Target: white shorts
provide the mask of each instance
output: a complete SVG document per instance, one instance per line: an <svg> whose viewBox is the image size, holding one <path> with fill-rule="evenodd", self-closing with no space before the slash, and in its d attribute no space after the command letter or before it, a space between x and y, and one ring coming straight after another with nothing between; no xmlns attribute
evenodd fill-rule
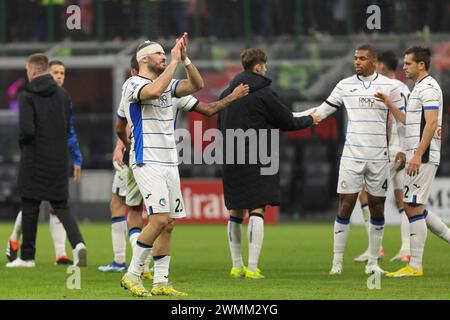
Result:
<svg viewBox="0 0 450 320"><path fill-rule="evenodd" d="M404 202L407 203L422 204L426 205L431 192L432 184L438 167L437 165L425 163L420 165L419 170L419 174L414 176L410 176L405 173L404 188Z"/></svg>
<svg viewBox="0 0 450 320"><path fill-rule="evenodd" d="M394 160L389 165L389 178L393 185L394 190L403 190L404 185L405 169L403 168L402 170L398 171L396 169L397 167Z"/></svg>
<svg viewBox="0 0 450 320"><path fill-rule="evenodd" d="M142 203L143 198L141 194L136 181L134 177L133 171L130 167L128 170L127 181L126 206L138 206Z"/></svg>
<svg viewBox="0 0 450 320"><path fill-rule="evenodd" d="M385 197L388 186L388 178L389 172L388 168L389 162L368 162L356 161L348 159L341 159L339 171L339 176L337 190L338 194L350 194L359 193L364 185L367 192L374 196L381 197Z"/></svg>
<svg viewBox="0 0 450 320"><path fill-rule="evenodd" d="M112 193L117 195L121 197L125 197L127 193L127 183L128 167L124 165L121 170L116 170L115 173L112 186Z"/></svg>
<svg viewBox="0 0 450 320"><path fill-rule="evenodd" d="M171 218L182 218L186 216L183 198L182 197L180 181L178 167L169 167L145 164L144 166L133 168L134 177L144 199L147 211L149 215L156 213L169 213Z"/></svg>

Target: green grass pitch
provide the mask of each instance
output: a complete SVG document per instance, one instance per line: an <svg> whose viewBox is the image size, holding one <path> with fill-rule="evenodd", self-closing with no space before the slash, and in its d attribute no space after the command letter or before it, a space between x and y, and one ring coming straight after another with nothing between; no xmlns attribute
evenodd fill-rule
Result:
<svg viewBox="0 0 450 320"><path fill-rule="evenodd" d="M364 273L364 264L353 262L353 258L364 250L367 244L367 236L364 227L352 225L346 251L343 276L332 277L328 275L331 266L333 230L332 223L297 223L266 226L264 244L259 265L267 279L259 280L233 279L228 276L231 266L225 226L214 225L196 226L177 226L174 232L170 278L176 289L190 293L187 299L203 300L216 299L235 300L290 299L450 299L450 246L429 232L424 258L424 278L381 279L381 290L371 290L367 289L367 277ZM110 224L82 224L81 228L88 247L88 268L81 268L81 290L70 290L66 288L67 267L53 265L54 251L47 224L39 224L37 247L36 268L11 270L5 267L6 259L3 249L13 225L4 223L0 227L1 252L0 261L0 299L144 299L132 297L118 285L122 274L97 272L98 265L109 263L112 259ZM388 262L400 247L400 231L398 226L386 227L384 243L386 258L380 265L388 271L397 270L403 264ZM145 299L176 299L167 297L151 297ZM246 239L244 243L244 262L247 255ZM127 247L127 255L130 260L130 247ZM242 234L246 238L246 226ZM146 282L148 288L152 285Z"/></svg>

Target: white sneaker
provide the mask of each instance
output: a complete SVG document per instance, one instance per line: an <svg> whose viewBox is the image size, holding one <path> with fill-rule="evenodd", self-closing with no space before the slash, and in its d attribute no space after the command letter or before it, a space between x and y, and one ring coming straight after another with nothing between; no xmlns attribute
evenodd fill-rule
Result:
<svg viewBox="0 0 450 320"><path fill-rule="evenodd" d="M367 262L368 260L368 249L365 250L367 251L365 251L360 255L354 258L354 261L357 262Z"/></svg>
<svg viewBox="0 0 450 320"><path fill-rule="evenodd" d="M11 268L31 268L35 267L35 261L33 260L23 260L20 258L18 258L13 261L6 264L6 267Z"/></svg>
<svg viewBox="0 0 450 320"><path fill-rule="evenodd" d="M87 252L86 248L84 244L80 242L76 246L73 250L73 265L75 266L82 267L86 267L87 265Z"/></svg>
<svg viewBox="0 0 450 320"><path fill-rule="evenodd" d="M342 263L336 263L334 264L333 265L331 271L330 270L329 275L341 275L343 270L343 268Z"/></svg>
<svg viewBox="0 0 450 320"><path fill-rule="evenodd" d="M388 272L380 268L379 265L375 264L369 265L368 263L365 268L365 274L369 275L372 274L387 274Z"/></svg>

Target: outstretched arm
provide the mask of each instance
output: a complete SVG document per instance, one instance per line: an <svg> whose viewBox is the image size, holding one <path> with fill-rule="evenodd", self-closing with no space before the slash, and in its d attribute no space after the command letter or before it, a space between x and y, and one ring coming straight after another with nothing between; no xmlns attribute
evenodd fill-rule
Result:
<svg viewBox="0 0 450 320"><path fill-rule="evenodd" d="M388 108L392 113L397 120L404 124L406 123L406 114L399 109L392 101L389 97L389 96L381 92L377 92L374 96L380 101L382 101Z"/></svg>
<svg viewBox="0 0 450 320"><path fill-rule="evenodd" d="M306 110L302 112L295 112L293 113L294 117L300 117L313 114L314 113L320 117L320 121L326 118L338 110L338 106L331 106L329 103L325 102L320 105L321 106L311 108Z"/></svg>
<svg viewBox="0 0 450 320"><path fill-rule="evenodd" d="M232 93L221 99L217 101L206 103L200 101L194 109L194 111L203 115L209 117L217 113L228 106L230 103L247 95L249 91L249 86L247 85L241 84L235 88Z"/></svg>
<svg viewBox="0 0 450 320"><path fill-rule="evenodd" d="M290 131L298 130L306 128L318 123L321 120L314 113L299 117L294 117L292 113L279 99L275 92L272 92L265 96L264 102L266 107L267 113L267 121L277 128L281 130Z"/></svg>

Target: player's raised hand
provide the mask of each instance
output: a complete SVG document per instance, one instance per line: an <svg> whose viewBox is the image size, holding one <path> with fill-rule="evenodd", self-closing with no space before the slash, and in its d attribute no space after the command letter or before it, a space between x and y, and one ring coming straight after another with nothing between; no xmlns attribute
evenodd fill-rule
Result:
<svg viewBox="0 0 450 320"><path fill-rule="evenodd" d="M188 33L186 32L184 32L180 39L183 43L184 46L187 47L188 41Z"/></svg>
<svg viewBox="0 0 450 320"><path fill-rule="evenodd" d="M248 95L250 89L248 85L245 85L242 83L236 87L235 88L232 92L231 94L234 101L235 100L241 98L247 95Z"/></svg>
<svg viewBox="0 0 450 320"><path fill-rule="evenodd" d="M322 119L321 118L316 109L315 108L313 112L309 114L313 119L313 124L316 125L320 123Z"/></svg>
<svg viewBox="0 0 450 320"><path fill-rule="evenodd" d="M177 37L175 46L171 49L171 55L172 61L174 61L178 63L181 61L181 55L182 41L178 38Z"/></svg>
<svg viewBox="0 0 450 320"><path fill-rule="evenodd" d="M186 32L184 32L182 37L180 39L181 43L182 41L181 52L181 60L184 62L186 60L187 56L187 51L188 33Z"/></svg>

